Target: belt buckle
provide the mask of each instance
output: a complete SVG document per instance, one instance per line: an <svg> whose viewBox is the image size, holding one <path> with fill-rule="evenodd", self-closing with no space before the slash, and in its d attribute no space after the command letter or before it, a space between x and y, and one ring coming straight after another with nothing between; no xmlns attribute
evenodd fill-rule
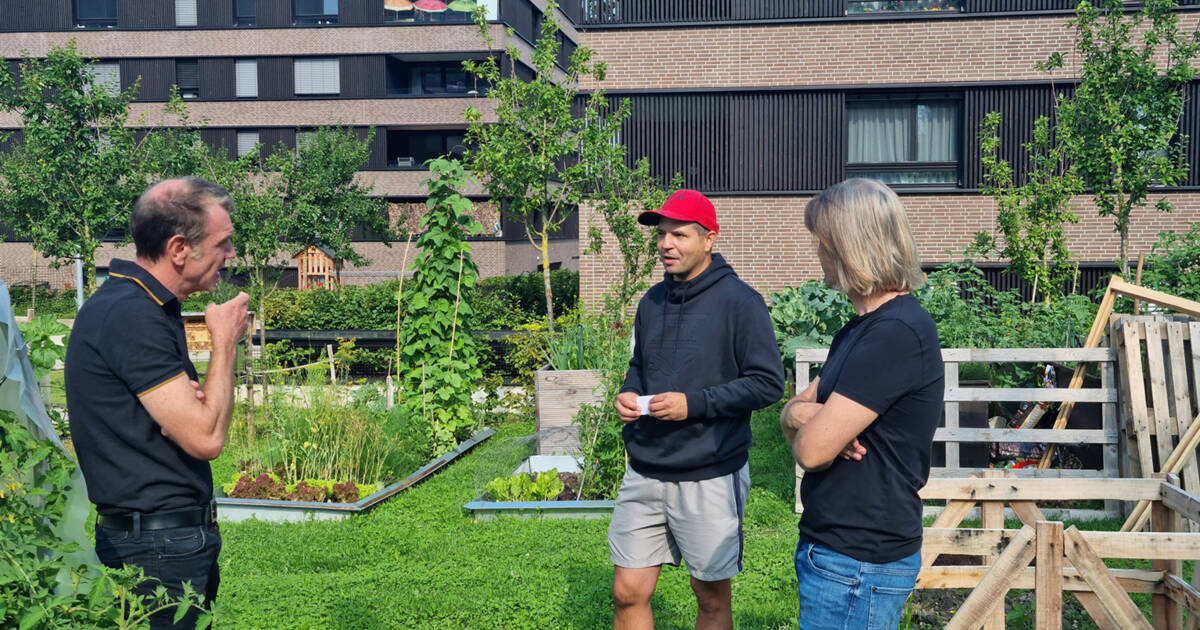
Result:
<svg viewBox="0 0 1200 630"><path fill-rule="evenodd" d="M215 524L217 520L217 505L214 498L214 500L210 500L207 513L208 524Z"/></svg>

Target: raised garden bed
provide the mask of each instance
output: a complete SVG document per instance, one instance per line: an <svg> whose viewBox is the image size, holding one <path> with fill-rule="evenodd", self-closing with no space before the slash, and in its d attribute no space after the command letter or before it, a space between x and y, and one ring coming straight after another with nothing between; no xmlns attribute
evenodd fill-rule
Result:
<svg viewBox="0 0 1200 630"><path fill-rule="evenodd" d="M609 500L514 501L510 502L489 501L486 493L481 493L477 499L465 505L464 509L471 513L474 521L491 520L502 515L523 518L602 518L611 514L615 501ZM580 470L578 462L573 456L555 455L535 455L530 457L514 470L513 474L521 474L540 473L555 469L562 473L571 473L578 474Z"/></svg>
<svg viewBox="0 0 1200 630"><path fill-rule="evenodd" d="M218 522L238 522L253 518L261 520L279 522L290 522L310 520L338 520L367 511L381 502L422 481L494 434L496 430L488 428L478 432L463 442L454 450L433 460L407 477L353 503L310 502L261 499L242 499L220 496L216 497Z"/></svg>

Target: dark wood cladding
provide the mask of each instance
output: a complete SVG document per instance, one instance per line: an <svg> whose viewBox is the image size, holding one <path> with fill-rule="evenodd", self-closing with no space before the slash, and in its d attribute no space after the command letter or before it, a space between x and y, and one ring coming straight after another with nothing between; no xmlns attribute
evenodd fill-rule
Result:
<svg viewBox="0 0 1200 630"><path fill-rule="evenodd" d="M381 98L386 96L386 78L385 57L378 55L351 55L340 57L339 67L341 95L350 98Z"/></svg>
<svg viewBox="0 0 1200 630"><path fill-rule="evenodd" d="M293 22L293 13L292 0L256 0L256 27L274 27L291 26Z"/></svg>
<svg viewBox="0 0 1200 630"><path fill-rule="evenodd" d="M197 22L199 27L228 27L234 24L234 15L233 10L234 0L198 0L197 13Z"/></svg>
<svg viewBox="0 0 1200 630"><path fill-rule="evenodd" d="M0 31L18 32L64 30L73 28L73 9L70 0L49 1L45 0L2 0L0 4Z"/></svg>
<svg viewBox="0 0 1200 630"><path fill-rule="evenodd" d="M1032 11L1069 10L1074 10L1079 0L963 0L963 11L970 13L986 13Z"/></svg>
<svg viewBox="0 0 1200 630"><path fill-rule="evenodd" d="M1188 137L1188 143L1185 149L1189 167L1189 174L1185 185L1192 186L1200 186L1200 81L1193 81L1185 87L1184 115L1181 124L1181 132Z"/></svg>
<svg viewBox="0 0 1200 630"><path fill-rule="evenodd" d="M235 71L234 58L201 58L199 61L200 89L199 93L201 98L207 100L226 100L235 98Z"/></svg>
<svg viewBox="0 0 1200 630"><path fill-rule="evenodd" d="M259 140L262 145L264 154L269 154L277 152L283 144L283 150L295 149L296 144L296 134L295 129L289 128L265 128L259 130Z"/></svg>
<svg viewBox="0 0 1200 630"><path fill-rule="evenodd" d="M1020 145L1031 141L1035 120L1041 116L1053 116L1056 91L1049 85L968 88L964 94L963 117L963 185L968 188L977 188L983 184L983 177L979 134L981 125L986 115L994 111L1000 113L1001 121L998 131L1000 139L999 156L1012 166L1018 184L1024 183L1024 175L1031 166L1028 154Z"/></svg>
<svg viewBox="0 0 1200 630"><path fill-rule="evenodd" d="M367 161L362 168L364 170L381 170L387 168L387 144L386 140L387 136L386 130L381 128L375 128L375 132L372 138L369 147L370 151ZM366 140L371 131L371 127L355 127L354 130L357 136L362 140Z"/></svg>
<svg viewBox="0 0 1200 630"><path fill-rule="evenodd" d="M666 183L678 172L687 186L710 192L796 191L821 189L843 179L845 157L843 92L758 92L703 94L656 94L631 96L631 115L622 133L631 161L648 157L655 176Z"/></svg>
<svg viewBox="0 0 1200 630"><path fill-rule="evenodd" d="M530 42L536 42L541 13L529 0L500 0L499 9L499 17L501 21L513 29L515 33Z"/></svg>
<svg viewBox="0 0 1200 630"><path fill-rule="evenodd" d="M845 12L845 0L746 0L738 2L731 2L724 0L592 0L583 23L627 23L714 22L735 20L786 19L842 16Z"/></svg>
<svg viewBox="0 0 1200 630"><path fill-rule="evenodd" d="M174 2L170 0L117 0L118 28L142 29L175 28L175 21ZM70 5L70 0L65 0Z"/></svg>
<svg viewBox="0 0 1200 630"><path fill-rule="evenodd" d="M339 0L339 10L338 23L344 25L375 25L384 23L384 9L382 0Z"/></svg>
<svg viewBox="0 0 1200 630"><path fill-rule="evenodd" d="M294 72L293 61L291 57L259 57L257 62L259 99L273 99L290 98L295 96Z"/></svg>
<svg viewBox="0 0 1200 630"><path fill-rule="evenodd" d="M169 89L175 82L175 60L159 58L131 58L119 60L121 84L123 90L138 82L138 100L147 101L166 101L169 97Z"/></svg>
<svg viewBox="0 0 1200 630"><path fill-rule="evenodd" d="M211 148L216 151L221 151L225 157L231 158L236 157L236 130L232 128L205 128L200 131L202 141Z"/></svg>

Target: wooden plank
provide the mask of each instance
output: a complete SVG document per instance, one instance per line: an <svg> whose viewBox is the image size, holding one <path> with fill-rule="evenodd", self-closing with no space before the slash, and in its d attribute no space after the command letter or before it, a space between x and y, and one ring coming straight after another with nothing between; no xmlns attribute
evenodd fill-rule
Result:
<svg viewBox="0 0 1200 630"><path fill-rule="evenodd" d="M1084 469L1047 469L1041 470L1030 467L1025 468L1009 470L1010 478L1023 479L1042 479L1071 481L1081 479L1088 479L1113 478L1102 470ZM973 475L978 475L989 468L979 467L966 467L959 469L951 469L944 467L930 467L930 479L959 479Z"/></svg>
<svg viewBox="0 0 1200 630"><path fill-rule="evenodd" d="M1038 521L1048 520L1038 507L1032 501L1010 501L1009 506L1014 512L1024 525L1035 526Z"/></svg>
<svg viewBox="0 0 1200 630"><path fill-rule="evenodd" d="M1100 602L1118 624L1120 628L1131 630L1137 628L1144 630L1152 630L1150 625L1121 586L1110 573L1099 556L1090 548L1077 528L1073 526L1064 531L1064 546L1066 557L1088 583L1099 598Z"/></svg>
<svg viewBox="0 0 1200 630"><path fill-rule="evenodd" d="M1163 591L1173 600L1188 608L1190 612L1189 617L1193 617L1200 613L1200 591L1182 579L1180 576L1168 574L1163 577Z"/></svg>
<svg viewBox="0 0 1200 630"><path fill-rule="evenodd" d="M811 372L812 364L807 362L802 362L799 357L801 352L797 350L796 373L796 388L795 395L798 395L804 391L812 381L812 376ZM794 467L795 473L795 485L794 489L795 501L794 511L798 514L803 512L803 505L801 495L801 487L802 481L805 471L796 463Z"/></svg>
<svg viewBox="0 0 1200 630"><path fill-rule="evenodd" d="M975 505L975 501L965 500L953 500L948 502L943 510L930 526L936 528L956 528ZM922 566L931 566L939 555L936 550L928 550L922 547Z"/></svg>
<svg viewBox="0 0 1200 630"><path fill-rule="evenodd" d="M1150 384L1150 403L1154 411L1155 443L1160 467L1164 464L1173 447L1173 433L1170 421L1170 410L1171 402L1167 394L1166 379L1162 346L1161 326L1157 322L1145 324L1147 364Z"/></svg>
<svg viewBox="0 0 1200 630"><path fill-rule="evenodd" d="M1164 473L1177 475L1185 464L1195 457L1197 445L1200 444L1200 414L1193 420L1189 428L1167 460L1164 469ZM1138 531L1145 525L1149 517L1149 500L1140 500L1126 520L1121 531Z"/></svg>
<svg viewBox="0 0 1200 630"><path fill-rule="evenodd" d="M1133 399L1131 394L1129 380L1125 366L1128 362L1125 358L1127 352L1123 327L1127 317L1115 314L1111 317L1109 341L1112 347L1117 351L1120 358L1117 367L1117 379L1121 403L1118 408L1118 426L1122 440L1120 445L1124 450L1125 457L1120 461L1121 469L1120 477L1127 478L1139 476L1140 467L1137 462L1136 448L1132 431L1133 421L1133 413L1130 403Z"/></svg>
<svg viewBox="0 0 1200 630"><path fill-rule="evenodd" d="M1188 356L1185 346L1184 335L1187 329L1186 322L1168 322L1166 326L1167 330L1168 350L1168 364L1170 368L1170 380L1173 403L1171 410L1171 416L1178 425L1179 434L1186 432L1193 414L1188 381Z"/></svg>
<svg viewBox="0 0 1200 630"><path fill-rule="evenodd" d="M950 402L1060 402L1068 401L1073 402L1095 403L1116 402L1118 399L1116 391L1097 388L982 388L959 388L951 389L947 387L945 391L945 401Z"/></svg>
<svg viewBox="0 0 1200 630"><path fill-rule="evenodd" d="M1091 592L1074 592L1075 596L1095 622L1100 630L1124 630L1118 621L1109 612L1104 606L1097 595Z"/></svg>
<svg viewBox="0 0 1200 630"><path fill-rule="evenodd" d="M1108 290L1117 294L1150 302L1174 311L1196 317L1200 317L1200 303L1163 292L1134 285L1114 275L1109 284Z"/></svg>
<svg viewBox="0 0 1200 630"><path fill-rule="evenodd" d="M982 501L981 506L981 524L984 529L1004 529L1004 501ZM1005 607L1002 602L999 606L993 607L989 613L985 615L984 630L1005 630ZM982 562L986 565L994 565L1003 551L995 553L986 553L982 555ZM983 478L998 480L1004 477L1004 471L997 469L992 469L984 472ZM1007 592L999 593L999 600L1003 602L1007 596Z"/></svg>
<svg viewBox="0 0 1200 630"><path fill-rule="evenodd" d="M960 406L958 402L950 401L944 401L944 429L939 427L938 431L955 431L959 429L960 411ZM960 447L957 441L949 440L939 440L935 434L934 441L944 441L945 465L951 468L961 468ZM959 363L948 362L944 364L944 386L947 391L959 388Z"/></svg>
<svg viewBox="0 0 1200 630"><path fill-rule="evenodd" d="M1190 521L1200 523L1200 498L1193 494L1170 484L1162 484L1161 493L1163 504L1180 514L1181 517Z"/></svg>
<svg viewBox="0 0 1200 630"><path fill-rule="evenodd" d="M1191 321L1188 326L1191 341L1190 344L1190 357L1192 368L1193 381L1192 386L1193 396L1192 401L1193 405L1192 414L1200 413L1200 322L1196 321Z"/></svg>
<svg viewBox="0 0 1200 630"><path fill-rule="evenodd" d="M923 567L917 579L916 589L973 588L977 586L991 567L974 564L973 566L945 566ZM1163 592L1163 573L1159 571L1128 569L1109 569L1125 592L1150 594ZM1091 592L1091 588L1073 567L1064 567L1062 571L1063 579L1063 590L1071 592ZM1018 589L1033 589L1036 585L1036 567L1028 567L1021 570L1011 588Z"/></svg>
<svg viewBox="0 0 1200 630"><path fill-rule="evenodd" d="M1200 560L1200 534L1188 532L1132 532L1082 531L1083 538L1100 558ZM1000 551L1020 531L1012 529L978 528L931 528L924 529L923 550L927 548L932 551L965 555L983 555Z"/></svg>
<svg viewBox="0 0 1200 630"><path fill-rule="evenodd" d="M1152 479L1074 479L1070 480L1026 478L982 479L935 479L931 478L919 492L921 499L1001 500L1020 500L1033 501L1056 500L1088 500L1110 498L1125 500L1157 499L1161 496L1160 487L1162 482Z"/></svg>
<svg viewBox="0 0 1200 630"><path fill-rule="evenodd" d="M935 430L934 442L996 442L1041 443L1050 442L1080 444L1117 444L1118 434L1114 431L1099 429L1002 429L964 428L954 429L946 428Z"/></svg>
<svg viewBox="0 0 1200 630"><path fill-rule="evenodd" d="M947 630L974 630L990 618L992 611L998 607L1003 610L1005 593L1010 589L1033 558L1036 552L1034 543L1035 529L1027 526L1021 529L976 587L959 608L946 627Z"/></svg>
<svg viewBox="0 0 1200 630"><path fill-rule="evenodd" d="M1183 617L1182 610L1178 602L1165 595L1154 595L1151 600L1152 608L1152 619L1156 628L1164 630L1182 630ZM1156 532L1175 532L1181 529L1179 516L1161 502L1153 502L1151 509L1151 528ZM1182 560L1176 557L1169 559L1153 559L1151 563L1153 569L1160 570L1169 575L1178 575L1182 573Z"/></svg>
<svg viewBox="0 0 1200 630"><path fill-rule="evenodd" d="M1114 283L1121 280L1115 275L1110 278L1110 283L1098 308L1097 313L1083 347L1088 348L1098 348L1115 302L1116 295L1113 290ZM1051 428L1059 430L1064 429L1067 425L1074 406L1074 402L1066 402L1058 408L1060 409ZM1067 389L1077 389L1081 387L1087 367L1087 363L1080 363L1076 366ZM1048 445L1037 467L1041 469L1046 469L1050 467L1055 449L1054 443Z"/></svg>
<svg viewBox="0 0 1200 630"><path fill-rule="evenodd" d="M1121 441L1121 437L1117 422L1117 403L1105 403L1101 405L1102 426L1103 430L1117 435L1116 443L1101 445L1102 452L1103 470L1107 476L1114 478L1122 477L1119 457ZM1116 380L1114 366L1111 362L1100 365L1102 388L1113 388ZM1105 499L1105 510L1116 514L1121 512L1121 503L1112 499Z"/></svg>
<svg viewBox="0 0 1200 630"><path fill-rule="evenodd" d="M1096 347L1092 348L951 348L941 350L944 362L957 362L961 363L974 362L997 363L1005 362L1020 363L1065 362L1113 362L1117 360L1115 351L1111 348Z"/></svg>
<svg viewBox="0 0 1200 630"><path fill-rule="evenodd" d="M1062 625L1063 563L1063 526L1062 522L1038 521L1035 528L1036 537L1035 598L1036 608L1035 612L1036 626L1039 630L1061 630Z"/></svg>
<svg viewBox="0 0 1200 630"><path fill-rule="evenodd" d="M1124 340L1124 355L1121 361L1130 394L1129 403L1130 416L1133 422L1138 456L1137 461L1141 477L1149 477L1153 472L1150 427L1150 422L1147 410L1148 404L1144 384L1141 357L1141 345L1136 335L1136 327L1127 320L1122 329Z"/></svg>

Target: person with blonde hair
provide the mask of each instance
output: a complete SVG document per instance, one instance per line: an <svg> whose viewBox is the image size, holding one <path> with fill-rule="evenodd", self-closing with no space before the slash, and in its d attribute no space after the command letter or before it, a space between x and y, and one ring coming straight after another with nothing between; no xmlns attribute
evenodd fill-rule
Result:
<svg viewBox="0 0 1200 630"><path fill-rule="evenodd" d="M799 626L802 630L895 628L920 568L923 508L918 493L929 477L931 442L943 408L944 372L936 326L911 292L923 283L916 246L899 198L890 188L875 180L854 178L830 187L808 202L804 225L813 235L826 284L847 294L857 314L835 335L822 370L803 392L791 399L781 412L781 429L797 463L806 470L801 486L802 513L795 561L799 595Z"/></svg>

